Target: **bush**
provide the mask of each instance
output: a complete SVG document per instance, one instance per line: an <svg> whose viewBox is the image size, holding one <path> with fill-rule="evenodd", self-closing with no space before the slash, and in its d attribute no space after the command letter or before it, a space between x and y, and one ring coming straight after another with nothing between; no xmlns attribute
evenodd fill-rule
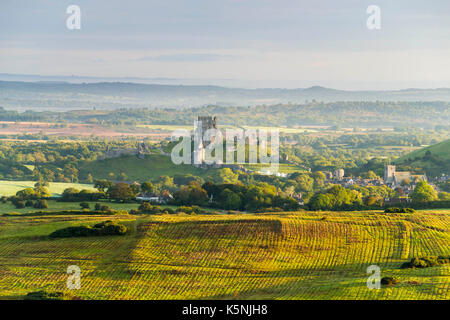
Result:
<svg viewBox="0 0 450 320"><path fill-rule="evenodd" d="M53 232L49 235L49 237L54 238L77 237L84 236L92 236L97 235L97 231L87 226L72 226L74 227L69 227L57 230Z"/></svg>
<svg viewBox="0 0 450 320"><path fill-rule="evenodd" d="M34 206L34 202L32 200L28 200L25 202L25 206L28 207L33 207Z"/></svg>
<svg viewBox="0 0 450 320"><path fill-rule="evenodd" d="M201 211L199 207L197 206L190 206L192 207L186 206L181 206L176 209L176 212L183 212L187 214L192 214L201 213Z"/></svg>
<svg viewBox="0 0 450 320"><path fill-rule="evenodd" d="M23 201L19 200L18 200L14 202L13 203L17 209L25 208L25 203Z"/></svg>
<svg viewBox="0 0 450 320"><path fill-rule="evenodd" d="M100 211L108 212L112 210L111 209L108 205L101 205L100 207Z"/></svg>
<svg viewBox="0 0 450 320"><path fill-rule="evenodd" d="M81 208L84 209L89 209L90 207L89 203L85 202L81 202L80 205Z"/></svg>
<svg viewBox="0 0 450 320"><path fill-rule="evenodd" d="M175 210L174 210L171 208L166 208L164 209L166 213L171 214L175 214L176 213Z"/></svg>
<svg viewBox="0 0 450 320"><path fill-rule="evenodd" d="M414 213L415 211L414 209L410 208L405 208L392 207L385 209L384 213Z"/></svg>
<svg viewBox="0 0 450 320"><path fill-rule="evenodd" d="M380 282L381 282L382 285L389 286L394 285L398 283L399 283L398 279L391 277L383 277Z"/></svg>
<svg viewBox="0 0 450 320"><path fill-rule="evenodd" d="M24 300L64 300L70 298L70 295L66 294L62 292L55 292L51 293L44 291L37 291L35 292L31 292L27 294L24 298Z"/></svg>
<svg viewBox="0 0 450 320"><path fill-rule="evenodd" d="M34 205L34 208L40 209L44 209L48 208L48 204L46 200L37 200Z"/></svg>
<svg viewBox="0 0 450 320"><path fill-rule="evenodd" d="M125 234L127 229L126 228L124 225L116 224L110 224L106 225L100 229L100 235L123 235Z"/></svg>
<svg viewBox="0 0 450 320"><path fill-rule="evenodd" d="M400 268L421 268L432 267L444 264L446 264L450 263L450 256L428 256L426 257L416 258L412 258L411 261L403 263Z"/></svg>
<svg viewBox="0 0 450 320"><path fill-rule="evenodd" d="M69 227L57 230L50 234L49 237L54 238L78 237L95 236L120 235L124 235L127 230L125 226L113 222L109 220L104 222L97 224L92 227L86 226L77 226Z"/></svg>

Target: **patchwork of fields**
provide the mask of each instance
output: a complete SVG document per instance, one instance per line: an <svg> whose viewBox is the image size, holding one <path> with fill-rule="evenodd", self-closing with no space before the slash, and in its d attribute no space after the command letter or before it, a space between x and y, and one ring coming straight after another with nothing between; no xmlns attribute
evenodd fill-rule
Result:
<svg viewBox="0 0 450 320"><path fill-rule="evenodd" d="M65 291L84 299L358 299L450 299L450 265L419 269L400 269L400 265L413 257L450 254L450 210L425 210L411 215L374 212L310 212L228 215L166 215L138 216L60 215L0 217L0 299L19 299L29 292L38 290ZM92 224L105 220L116 220L126 225L130 231L124 236L54 239L47 238L50 232L70 225ZM399 279L399 284L377 290L367 288L367 267L374 264L381 268L381 276L393 276ZM66 270L69 265L78 265L81 269L81 290L66 290Z"/></svg>

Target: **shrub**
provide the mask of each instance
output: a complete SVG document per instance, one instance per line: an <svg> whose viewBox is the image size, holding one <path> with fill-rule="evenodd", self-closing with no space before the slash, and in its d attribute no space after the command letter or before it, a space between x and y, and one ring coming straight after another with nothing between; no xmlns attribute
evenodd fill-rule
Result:
<svg viewBox="0 0 450 320"><path fill-rule="evenodd" d="M96 210L94 211L101 211L101 209L102 205L99 203L95 203L94 209Z"/></svg>
<svg viewBox="0 0 450 320"><path fill-rule="evenodd" d="M126 228L124 225L116 224L110 224L106 225L100 229L100 235L123 235L125 234L127 229Z"/></svg>
<svg viewBox="0 0 450 320"><path fill-rule="evenodd" d="M81 208L84 209L89 209L90 207L89 203L85 202L81 202L80 205Z"/></svg>
<svg viewBox="0 0 450 320"><path fill-rule="evenodd" d="M398 283L399 283L398 279L391 277L383 277L380 282L381 282L382 285L389 286L394 285Z"/></svg>
<svg viewBox="0 0 450 320"><path fill-rule="evenodd" d="M24 298L24 300L64 300L70 298L70 295L66 294L62 292L52 292L54 293L43 291L37 291L35 292L31 292L27 294Z"/></svg>
<svg viewBox="0 0 450 320"><path fill-rule="evenodd" d="M23 201L19 200L18 200L14 202L13 203L17 209L24 208L25 208L25 203Z"/></svg>
<svg viewBox="0 0 450 320"><path fill-rule="evenodd" d="M166 213L171 214L175 214L176 213L175 210L174 210L171 208L166 208L164 209Z"/></svg>
<svg viewBox="0 0 450 320"><path fill-rule="evenodd" d="M46 200L37 200L34 205L34 208L40 209L44 209L48 208L48 204Z"/></svg>
<svg viewBox="0 0 450 320"><path fill-rule="evenodd" d="M34 206L34 202L32 200L28 200L25 202L25 206L28 207L33 207Z"/></svg>
<svg viewBox="0 0 450 320"><path fill-rule="evenodd" d="M86 236L92 236L97 235L97 231L87 226L71 226L73 227L69 227L57 230L53 232L48 237L55 238L75 237Z"/></svg>
<svg viewBox="0 0 450 320"><path fill-rule="evenodd" d="M414 213L415 211L414 209L410 208L405 208L392 207L385 209L384 213Z"/></svg>
<svg viewBox="0 0 450 320"><path fill-rule="evenodd" d="M54 238L78 237L95 236L120 235L125 234L127 230L125 226L113 222L109 220L97 224L92 227L86 226L74 226L61 229L55 231L48 236Z"/></svg>
<svg viewBox="0 0 450 320"><path fill-rule="evenodd" d="M183 212L187 214L192 214L199 213L200 210L198 206L191 206L193 207L185 206L181 206L176 209L176 212L179 212L177 213Z"/></svg>
<svg viewBox="0 0 450 320"><path fill-rule="evenodd" d="M134 214L134 215L142 213L138 210L136 209L131 209L129 212L129 214Z"/></svg>
<svg viewBox="0 0 450 320"><path fill-rule="evenodd" d="M421 268L432 267L444 264L446 264L450 263L450 256L428 256L426 257L417 258L413 258L408 262L406 262L401 265L401 268Z"/></svg>
<svg viewBox="0 0 450 320"><path fill-rule="evenodd" d="M138 209L140 212L147 213L151 213L153 209L153 206L148 202L143 202L143 203L139 205Z"/></svg>

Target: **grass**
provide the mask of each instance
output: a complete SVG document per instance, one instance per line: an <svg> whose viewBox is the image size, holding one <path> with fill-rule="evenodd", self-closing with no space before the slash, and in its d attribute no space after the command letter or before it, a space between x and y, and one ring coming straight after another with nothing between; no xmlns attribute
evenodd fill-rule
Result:
<svg viewBox="0 0 450 320"><path fill-rule="evenodd" d="M74 264L81 268L81 289L69 293L84 299L348 299L450 299L450 265L444 265L422 269L400 269L400 265L413 257L450 254L450 210L425 210L411 215L374 212L309 212L233 215L183 215L125 216L62 215L31 217L0 217L0 298L19 299L29 292L40 290L66 292L67 266ZM46 236L54 230L73 225L89 225L109 219L125 224L130 231L124 236L58 239L50 239ZM390 276L399 280L398 284L377 290L367 288L367 267L374 264L381 268L381 277Z"/></svg>
<svg viewBox="0 0 450 320"><path fill-rule="evenodd" d="M306 168L293 164L280 163L278 166L278 172L283 173L306 172ZM261 171L263 172L267 170L271 171L271 164L244 164L244 167L250 170L258 172Z"/></svg>
<svg viewBox="0 0 450 320"><path fill-rule="evenodd" d="M429 151L434 155L439 157L440 159L445 160L450 160L450 139L438 143L424 148L419 149L407 154L404 156L395 161L399 163L403 162L408 159L414 159L417 157L421 158L421 157L425 156L426 152Z"/></svg>
<svg viewBox="0 0 450 320"><path fill-rule="evenodd" d="M17 191L27 188L33 188L36 181L10 181L0 180L0 196L10 196L15 195ZM94 185L86 184L71 183L55 182L50 182L48 188L52 196L57 196L61 194L66 188L70 188L72 187L80 190L82 189L95 190Z"/></svg>
<svg viewBox="0 0 450 320"><path fill-rule="evenodd" d="M86 174L90 173L97 179L121 179L118 175L111 178L110 173L112 172L120 175L122 172L126 174L128 180L135 180L142 181L157 178L161 176L173 176L177 174L190 174L205 177L212 174L215 169L203 169L197 168L191 165L186 165L182 164L178 165L174 164L169 156L161 155L147 155L144 160L134 156L124 156L116 158L86 162L79 165L80 174Z"/></svg>
<svg viewBox="0 0 450 320"><path fill-rule="evenodd" d="M4 203L0 203L0 214L9 213L14 212L22 214L26 213L30 213L38 211L54 212L70 210L82 210L78 202L59 202L55 200L47 200L49 208L45 209L36 209L29 207L18 209L10 202ZM102 204L107 205L111 208L115 210L124 210L137 209L139 205L138 203L127 203L105 202L101 202ZM86 202L90 204L90 208L93 209L96 202Z"/></svg>

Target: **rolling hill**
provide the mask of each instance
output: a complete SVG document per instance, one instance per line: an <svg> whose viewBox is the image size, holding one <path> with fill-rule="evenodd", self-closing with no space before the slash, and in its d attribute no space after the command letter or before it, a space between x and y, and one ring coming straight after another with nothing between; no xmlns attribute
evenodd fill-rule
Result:
<svg viewBox="0 0 450 320"><path fill-rule="evenodd" d="M206 177L214 172L215 169L203 169L195 167L191 165L177 165L172 162L170 156L160 155L147 155L144 160L134 156L123 156L115 158L85 162L81 163L78 168L81 176L87 176L88 172L96 179L107 179L136 181L143 181L157 178L161 176L168 176L172 177L177 174L184 175L190 174L202 177ZM125 179L120 177L121 172L127 175ZM110 173L116 173L112 178Z"/></svg>
<svg viewBox="0 0 450 320"><path fill-rule="evenodd" d="M396 160L395 163L402 167L413 171L417 171L417 169L421 169L426 172L430 176L438 176L442 174L450 174L450 139L438 143L415 151L414 151Z"/></svg>
<svg viewBox="0 0 450 320"><path fill-rule="evenodd" d="M443 160L449 160L450 162L450 139L438 143L421 149L419 149L414 151L398 159L399 162L402 162L408 159L414 159L418 157L420 158L425 156L428 151L432 153L431 154L436 156Z"/></svg>

